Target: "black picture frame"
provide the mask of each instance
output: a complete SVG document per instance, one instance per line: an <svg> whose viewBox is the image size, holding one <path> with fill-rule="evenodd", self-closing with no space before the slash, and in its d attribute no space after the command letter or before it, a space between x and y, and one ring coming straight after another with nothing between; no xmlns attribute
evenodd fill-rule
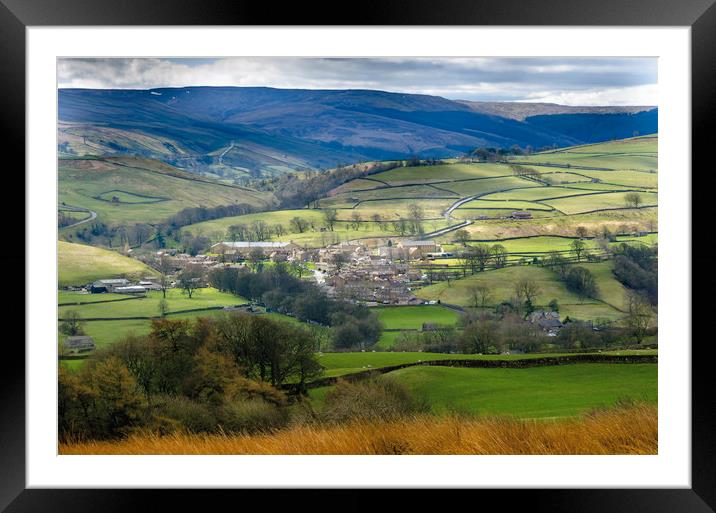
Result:
<svg viewBox="0 0 716 513"><path fill-rule="evenodd" d="M703 233L710 219L707 210L716 175L708 166L716 129L716 8L713 0L568 0L534 1L506 0L473 1L385 0L378 2L364 1L354 5L324 2L272 4L259 2L212 0L0 0L0 111L6 147L21 149L25 143L25 30L27 26L138 25L460 25L691 26L692 58L692 165L692 207L705 209L702 216L692 210L692 235ZM330 501L336 490L115 490L25 489L25 354L18 335L8 335L2 352L5 363L0 378L0 507L9 513L32 512L164 511L170 508L188 511L204 511L219 500L233 501L235 506L253 499L291 502L292 506ZM450 491L450 504L476 500L511 510L563 512L632 512L666 513L707 512L716 510L716 423L712 414L716 408L708 336L698 337L697 325L692 323L692 487L688 489L521 489ZM711 302L697 299L710 297L715 273L707 273L691 291L692 319L708 319ZM27 269L20 243L25 240L25 229L16 224L7 231L15 251L4 251L0 257L5 269ZM342 491L341 509L366 509L382 502L382 492L376 490ZM445 498L424 489L401 494L402 508L429 504L428 499L444 503ZM692 269L709 269L714 263L713 253L706 251L692 256ZM22 202L25 180L15 175L14 196ZM9 277L15 290L24 290L17 272ZM16 169L24 168L24 154L19 150Z"/></svg>

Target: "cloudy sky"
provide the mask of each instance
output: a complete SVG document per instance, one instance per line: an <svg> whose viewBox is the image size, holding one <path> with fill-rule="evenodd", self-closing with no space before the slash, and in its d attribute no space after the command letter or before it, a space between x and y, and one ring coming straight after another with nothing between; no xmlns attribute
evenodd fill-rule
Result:
<svg viewBox="0 0 716 513"><path fill-rule="evenodd" d="M657 60L653 58L264 58L160 58L58 59L58 87L146 89L164 87L199 86L264 86L282 88L339 89L367 89L436 95L448 98L469 100L550 102L569 105L657 105Z"/></svg>

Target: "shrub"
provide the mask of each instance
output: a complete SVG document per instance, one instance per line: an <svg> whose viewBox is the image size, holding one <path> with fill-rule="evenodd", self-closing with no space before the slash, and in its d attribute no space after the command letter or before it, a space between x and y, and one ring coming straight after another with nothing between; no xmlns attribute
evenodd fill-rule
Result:
<svg viewBox="0 0 716 513"><path fill-rule="evenodd" d="M218 422L224 432L231 432L250 433L272 431L286 426L289 419L287 410L260 400L227 401L217 412Z"/></svg>
<svg viewBox="0 0 716 513"><path fill-rule="evenodd" d="M429 410L429 406L426 401L415 397L405 386L387 377L383 377L352 383L344 381L339 381L333 390L326 394L324 411L322 413L323 420L332 423L337 423L358 420L389 420Z"/></svg>
<svg viewBox="0 0 716 513"><path fill-rule="evenodd" d="M155 405L155 415L159 421L168 421L168 423L177 425L177 428L191 433L212 432L216 430L217 426L217 421L209 406L203 403L193 401L183 396L177 396L175 397L166 397L160 402Z"/></svg>

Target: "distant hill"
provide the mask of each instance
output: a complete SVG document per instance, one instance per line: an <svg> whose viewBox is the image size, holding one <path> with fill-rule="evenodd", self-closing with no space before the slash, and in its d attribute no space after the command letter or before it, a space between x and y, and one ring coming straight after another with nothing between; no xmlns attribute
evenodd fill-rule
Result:
<svg viewBox="0 0 716 513"><path fill-rule="evenodd" d="M132 157L109 157L105 158L61 158L58 163L58 198L61 206L87 209L98 214L97 221L109 224L159 223L183 209L193 207L213 207L223 205L247 205L258 208L265 208L274 202L271 194L214 180L186 172L155 160Z"/></svg>
<svg viewBox="0 0 716 513"><path fill-rule="evenodd" d="M63 89L59 90L59 149L61 155L132 155L153 158L195 172L231 177L244 175L275 174L297 169L324 168L357 161L399 159L411 156L432 157L456 156L481 146L566 146L603 141L657 132L657 109L649 107L569 107L547 104L452 101L441 97L366 90L312 90L223 87L189 87L145 90L107 90Z"/></svg>

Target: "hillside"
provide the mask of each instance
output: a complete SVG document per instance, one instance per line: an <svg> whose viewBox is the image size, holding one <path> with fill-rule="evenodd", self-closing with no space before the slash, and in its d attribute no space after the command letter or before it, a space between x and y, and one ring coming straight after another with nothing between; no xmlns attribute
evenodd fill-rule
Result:
<svg viewBox="0 0 716 513"><path fill-rule="evenodd" d="M59 164L59 205L85 208L97 213L97 220L109 224L128 223L157 223L185 208L204 206L209 207L221 205L244 204L256 207L272 204L271 194L200 177L150 159L124 158L86 158L82 159L60 159Z"/></svg>
<svg viewBox="0 0 716 513"><path fill-rule="evenodd" d="M122 255L116 252L86 245L58 241L58 286L79 285L84 285L98 279L126 277L137 278L156 275L156 271L139 261Z"/></svg>
<svg viewBox="0 0 716 513"><path fill-rule="evenodd" d="M150 90L107 90L61 89L59 93L59 151L66 155L137 155L156 159L195 172L231 176L274 174L296 169L332 167L341 162L395 159L418 155L424 157L446 157L460 155L477 147L544 146L567 146L631 136L634 132L651 133L657 130L657 110L649 107L604 107L596 108L534 107L530 112L511 104L491 103L487 106L433 96L362 90L302 90L247 87L188 87Z"/></svg>

